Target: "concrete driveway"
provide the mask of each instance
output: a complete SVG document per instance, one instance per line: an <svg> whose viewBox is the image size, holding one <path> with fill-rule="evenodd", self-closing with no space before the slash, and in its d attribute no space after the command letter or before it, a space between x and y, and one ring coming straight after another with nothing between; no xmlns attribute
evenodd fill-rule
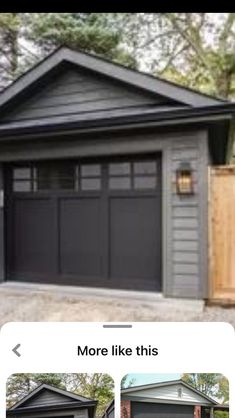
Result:
<svg viewBox="0 0 235 418"><path fill-rule="evenodd" d="M167 299L158 294L127 291L115 291L104 289L94 289L48 285L39 285L20 283L12 283L8 282L0 285L0 325L10 321L121 321L217 321L230 322L235 328L235 308L205 307L203 301L197 301L173 299Z"/></svg>

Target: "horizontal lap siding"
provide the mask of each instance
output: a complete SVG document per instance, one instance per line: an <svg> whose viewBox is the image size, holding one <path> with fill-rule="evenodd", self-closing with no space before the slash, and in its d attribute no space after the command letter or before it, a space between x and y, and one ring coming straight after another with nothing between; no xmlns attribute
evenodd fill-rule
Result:
<svg viewBox="0 0 235 418"><path fill-rule="evenodd" d="M182 389L180 401L189 402L197 404L198 403L209 403L201 395L196 393L190 389L186 387L181 384L175 384L167 386L151 388L142 390L136 390L136 392L131 392L130 396L137 396L141 398L165 400L174 401L179 401L179 389Z"/></svg>
<svg viewBox="0 0 235 418"><path fill-rule="evenodd" d="M74 401L70 398L57 393L47 390L45 390L37 394L34 398L29 399L27 403L26 402L24 406L31 407L51 405L54 405L73 402Z"/></svg>
<svg viewBox="0 0 235 418"><path fill-rule="evenodd" d="M201 208L202 200L201 187L202 185L200 176L204 176L201 170L201 157L200 139L198 136L185 141L185 139L172 142L171 156L172 180L173 185L175 181L175 173L181 162L190 162L193 171L194 189L195 192L193 196L179 196L173 186L171 200L171 213L172 217L171 224L172 245L171 252L171 272L172 276L171 289L170 291L172 296L192 297L201 297L202 293L202 271L200 266L202 259L200 244L202 238L201 233ZM205 226L208 219L205 219Z"/></svg>
<svg viewBox="0 0 235 418"><path fill-rule="evenodd" d="M155 105L164 104L165 100L160 96L153 96L141 91L135 91L119 83L114 82L96 75L92 75L84 70L76 71L67 70L64 74L59 76L56 80L52 81L20 106L1 119L4 121L34 120L46 118L53 118L57 116L72 115L97 111L110 111L110 109L140 107L147 107Z"/></svg>

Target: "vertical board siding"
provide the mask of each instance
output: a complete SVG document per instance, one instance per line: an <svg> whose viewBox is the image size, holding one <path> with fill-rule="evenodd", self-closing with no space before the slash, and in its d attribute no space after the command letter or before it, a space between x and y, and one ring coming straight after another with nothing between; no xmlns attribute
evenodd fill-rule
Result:
<svg viewBox="0 0 235 418"><path fill-rule="evenodd" d="M235 166L231 167L215 167L210 170L210 246L211 250L210 259L210 285L211 283L210 299L235 303L235 237Z"/></svg>
<svg viewBox="0 0 235 418"><path fill-rule="evenodd" d="M199 135L193 135L186 140L184 139L172 142L171 158L172 176L172 192L171 196L172 216L171 224L172 232L172 250L171 265L172 279L171 286L171 296L187 297L198 298L202 297L201 287L201 281L203 280L202 273L200 269L200 263L202 263L200 251L200 241L202 238L200 235L200 215L201 195L199 177L200 179L200 163L201 159L200 146L200 139ZM189 162L193 171L194 191L194 195L190 196L180 196L176 193L175 180L176 171L181 162Z"/></svg>

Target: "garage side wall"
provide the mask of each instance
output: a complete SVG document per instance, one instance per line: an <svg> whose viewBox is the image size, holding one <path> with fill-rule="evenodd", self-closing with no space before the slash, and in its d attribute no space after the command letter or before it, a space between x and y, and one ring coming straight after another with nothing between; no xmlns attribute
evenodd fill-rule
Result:
<svg viewBox="0 0 235 418"><path fill-rule="evenodd" d="M199 132L187 138L177 139L171 141L171 145L168 150L168 163L171 167L171 174L168 175L167 181L171 191L166 197L167 225L166 271L165 284L165 294L169 296L178 297L203 298L207 296L207 227L208 220L207 213L208 189L207 183L208 175L208 163L209 159L208 154L207 137L206 132ZM176 177L176 171L182 162L190 163L193 173L194 194L191 196L181 196L176 193L175 181Z"/></svg>

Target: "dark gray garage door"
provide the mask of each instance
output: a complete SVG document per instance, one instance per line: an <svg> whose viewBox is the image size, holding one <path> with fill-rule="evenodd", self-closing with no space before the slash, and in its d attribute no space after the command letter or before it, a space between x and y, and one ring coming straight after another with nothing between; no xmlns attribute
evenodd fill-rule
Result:
<svg viewBox="0 0 235 418"><path fill-rule="evenodd" d="M69 161L38 163L7 168L7 181L8 195L6 212L8 229L7 262L9 279L84 285L161 290L161 176L160 157L155 155L150 157L132 158L107 161Z"/></svg>
<svg viewBox="0 0 235 418"><path fill-rule="evenodd" d="M132 418L194 418L194 407L189 405L177 405L165 404L151 403L135 402L131 402L131 412Z"/></svg>

